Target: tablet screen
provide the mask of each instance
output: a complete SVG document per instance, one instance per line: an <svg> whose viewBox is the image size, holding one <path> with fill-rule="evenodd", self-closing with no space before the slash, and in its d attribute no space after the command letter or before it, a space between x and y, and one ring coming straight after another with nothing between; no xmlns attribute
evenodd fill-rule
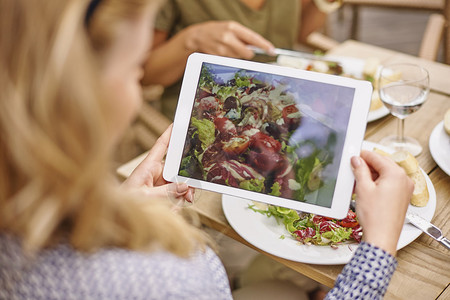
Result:
<svg viewBox="0 0 450 300"><path fill-rule="evenodd" d="M324 207L331 207L334 192L355 92L355 88L327 83L203 62L190 115L189 123L177 175L218 184L275 196Z"/></svg>

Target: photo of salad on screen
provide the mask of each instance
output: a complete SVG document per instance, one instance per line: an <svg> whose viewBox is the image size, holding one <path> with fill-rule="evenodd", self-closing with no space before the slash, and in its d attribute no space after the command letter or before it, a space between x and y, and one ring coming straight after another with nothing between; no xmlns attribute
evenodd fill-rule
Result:
<svg viewBox="0 0 450 300"><path fill-rule="evenodd" d="M335 85L229 67L207 63L203 63L192 111L181 163L178 175L285 198L330 207L335 185L353 97L354 89Z"/></svg>

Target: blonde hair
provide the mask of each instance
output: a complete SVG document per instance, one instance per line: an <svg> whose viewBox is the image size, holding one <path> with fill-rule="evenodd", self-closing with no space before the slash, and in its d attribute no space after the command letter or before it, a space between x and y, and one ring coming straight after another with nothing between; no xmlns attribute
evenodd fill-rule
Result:
<svg viewBox="0 0 450 300"><path fill-rule="evenodd" d="M34 251L67 239L75 248L85 251L91 251L101 247L116 246L137 250L145 250L152 246L166 249L178 255L185 256L197 247L206 244L201 232L171 211L167 200L146 199L121 188L110 174L111 145L108 141L108 125L107 102L99 89L98 56L114 38L114 24L127 21L148 5L153 5L155 0L102 0L93 16L93 23L89 25L92 40L89 39L84 21L88 1L72 0L0 1L0 231L20 237L25 248Z"/></svg>

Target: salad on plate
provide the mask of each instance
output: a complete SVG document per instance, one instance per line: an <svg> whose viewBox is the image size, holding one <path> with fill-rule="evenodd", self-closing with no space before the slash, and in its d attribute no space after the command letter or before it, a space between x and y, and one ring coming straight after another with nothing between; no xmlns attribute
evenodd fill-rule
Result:
<svg viewBox="0 0 450 300"><path fill-rule="evenodd" d="M282 207L253 202L255 203L247 207L253 211L265 215L270 218L275 218L277 222L282 223L293 238L303 244L321 246L330 246L337 249L337 245L349 242L349 243L360 242L362 237L362 228L359 223L355 212L350 208L345 219L339 220L331 218L308 213L300 212L295 210ZM285 239L284 235L279 238Z"/></svg>

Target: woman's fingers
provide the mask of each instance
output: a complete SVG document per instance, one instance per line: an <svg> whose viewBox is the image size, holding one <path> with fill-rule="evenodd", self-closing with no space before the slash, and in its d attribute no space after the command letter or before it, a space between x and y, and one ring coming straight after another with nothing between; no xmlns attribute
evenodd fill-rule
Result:
<svg viewBox="0 0 450 300"><path fill-rule="evenodd" d="M373 184L371 171L369 167L364 160L357 156L355 156L351 158L351 162L355 179L358 184L363 186L365 187L370 184Z"/></svg>
<svg viewBox="0 0 450 300"><path fill-rule="evenodd" d="M226 32L220 41L222 49L218 48L218 52L223 52L221 53L216 53L220 55L225 55L230 57L239 58L251 59L254 55L253 51L247 47L245 43L236 36L234 32Z"/></svg>
<svg viewBox="0 0 450 300"><path fill-rule="evenodd" d="M396 168L400 169L401 168L397 166L394 161L393 161L389 158L378 154L371 151L363 150L362 150L360 155L363 160L377 173L381 176L381 175L385 174L393 168L395 169Z"/></svg>
<svg viewBox="0 0 450 300"><path fill-rule="evenodd" d="M273 52L274 46L271 42L264 38L262 36L246 27L238 23L232 22L229 26L239 40L241 40L244 44L251 45L258 47L268 52L269 54Z"/></svg>
<svg viewBox="0 0 450 300"><path fill-rule="evenodd" d="M170 183L162 185L151 187L142 187L146 195L152 197L167 197L172 200L176 202L180 200L184 200L193 203L194 194L193 189L189 187L186 183Z"/></svg>
<svg viewBox="0 0 450 300"><path fill-rule="evenodd" d="M211 21L192 26L191 34L192 38L190 40L192 45L188 46L194 50L205 53L231 57L248 59L253 57L255 53L246 46L251 45L261 48L269 53L273 53L274 45L257 33L238 23L233 21Z"/></svg>

